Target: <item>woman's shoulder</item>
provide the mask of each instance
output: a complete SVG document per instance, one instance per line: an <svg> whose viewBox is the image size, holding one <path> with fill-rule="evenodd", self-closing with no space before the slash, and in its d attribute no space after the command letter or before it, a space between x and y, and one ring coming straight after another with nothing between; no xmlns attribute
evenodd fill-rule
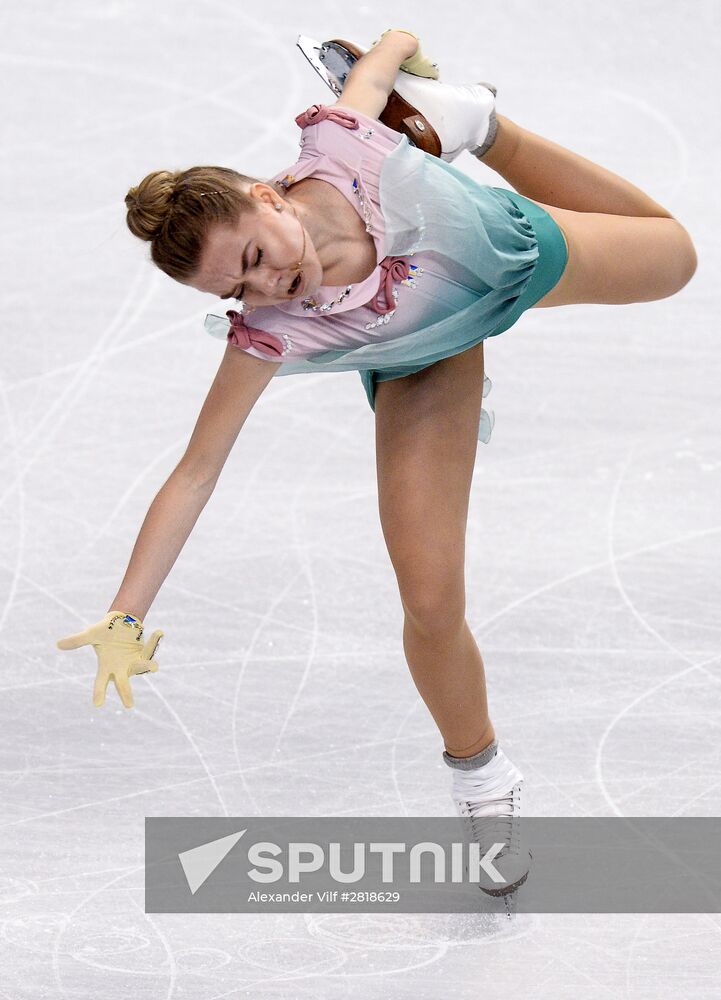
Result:
<svg viewBox="0 0 721 1000"><path fill-rule="evenodd" d="M328 321L326 315L311 311L300 314L287 311L279 306L246 307L243 311L228 310L224 317L215 313L206 315L204 327L207 333L217 339L225 340L234 346L261 359L279 362L307 357L320 349L323 338L319 338L319 330L329 332L333 323Z"/></svg>
<svg viewBox="0 0 721 1000"><path fill-rule="evenodd" d="M312 105L295 118L296 124L302 129L301 142L302 147L312 142L323 152L334 153L354 151L356 155L369 157L375 153L384 155L393 150L402 139L401 134L359 111L353 108L345 107L340 100L331 105L317 104Z"/></svg>

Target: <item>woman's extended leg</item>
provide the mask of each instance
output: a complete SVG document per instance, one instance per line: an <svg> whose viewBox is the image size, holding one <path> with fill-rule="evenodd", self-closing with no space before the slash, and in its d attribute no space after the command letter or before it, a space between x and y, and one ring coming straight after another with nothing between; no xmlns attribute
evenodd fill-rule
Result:
<svg viewBox="0 0 721 1000"><path fill-rule="evenodd" d="M536 306L549 306L587 302L613 304L647 301L666 297L680 290L695 272L697 260L692 241L687 231L666 209L628 181L595 163L499 115L495 145L479 160L494 169L520 194L537 202L554 218L564 232L569 251L567 267L558 284Z"/></svg>
<svg viewBox="0 0 721 1000"><path fill-rule="evenodd" d="M624 178L564 147L525 129L504 116L498 115L496 138L492 147L480 160L503 176L519 193L533 200L578 212L587 212L640 217L660 217L673 218L670 212Z"/></svg>
<svg viewBox="0 0 721 1000"><path fill-rule="evenodd" d="M378 383L375 402L378 491L382 530L397 579L405 616L403 638L404 651L414 682L444 738L446 750L454 756L469 757L492 743L495 734L489 718L483 660L465 618L465 538L469 496L476 452L483 380L483 341L472 348L406 377Z"/></svg>

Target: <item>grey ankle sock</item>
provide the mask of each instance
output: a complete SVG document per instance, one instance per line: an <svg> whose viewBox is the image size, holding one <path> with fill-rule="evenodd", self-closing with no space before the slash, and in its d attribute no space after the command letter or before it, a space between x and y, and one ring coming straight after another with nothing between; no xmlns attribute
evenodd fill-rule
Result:
<svg viewBox="0 0 721 1000"><path fill-rule="evenodd" d="M491 148L495 141L497 130L497 121L495 109L491 111L489 119L489 129L484 143L479 147L474 147L471 151L475 157L480 158Z"/></svg>
<svg viewBox="0 0 721 1000"><path fill-rule="evenodd" d="M498 746L498 741L494 739L492 743L476 754L470 757L454 757L444 750L443 753L443 759L450 767L461 770L471 770L482 766L490 762L496 754Z"/></svg>

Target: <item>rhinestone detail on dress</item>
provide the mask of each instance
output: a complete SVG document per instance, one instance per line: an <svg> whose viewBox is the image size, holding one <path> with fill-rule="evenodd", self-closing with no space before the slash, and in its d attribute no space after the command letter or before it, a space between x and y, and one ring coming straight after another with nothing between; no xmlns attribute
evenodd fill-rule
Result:
<svg viewBox="0 0 721 1000"><path fill-rule="evenodd" d="M412 273L400 283L414 289L417 287L416 279L418 275L424 272L424 268L410 264L409 269ZM395 308L391 311L381 315L373 322L368 323L364 325L365 330L371 330L381 325L387 324L397 312ZM394 287L392 290L392 295L395 302L398 300L398 289Z"/></svg>
<svg viewBox="0 0 721 1000"><path fill-rule="evenodd" d="M416 242L406 254L413 257L418 249L420 244L424 238L426 230L426 221L422 206L420 203L416 203L416 207L420 220L420 224Z"/></svg>
<svg viewBox="0 0 721 1000"><path fill-rule="evenodd" d="M331 302L319 304L315 298L309 297L302 300L301 304L304 310L311 310L315 312L328 312L334 305L343 301L352 290L353 285L348 285L337 298L333 299Z"/></svg>
<svg viewBox="0 0 721 1000"><path fill-rule="evenodd" d="M371 209L366 199L363 194L357 178L353 178L353 192L358 197L362 212L366 225L366 231L370 233L372 232L372 228L370 222L372 215Z"/></svg>

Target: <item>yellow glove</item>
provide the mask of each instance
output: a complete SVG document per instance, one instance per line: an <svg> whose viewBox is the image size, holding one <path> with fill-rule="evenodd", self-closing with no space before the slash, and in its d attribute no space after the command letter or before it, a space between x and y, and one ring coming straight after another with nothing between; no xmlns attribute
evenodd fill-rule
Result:
<svg viewBox="0 0 721 1000"><path fill-rule="evenodd" d="M93 694L93 702L96 707L104 706L107 687L111 676L125 708L132 708L134 703L129 678L138 674L157 671L159 665L153 658L163 632L157 629L146 643L142 643L143 625L141 620L131 615L116 611L109 611L103 619L81 632L58 640L57 647L63 650L75 649L87 645L93 645L97 656L98 665Z"/></svg>
<svg viewBox="0 0 721 1000"><path fill-rule="evenodd" d="M372 47L376 45L391 31L401 31L414 37L418 43L418 47L415 54L401 64L400 70L421 77L435 79L439 79L439 69L437 64L431 62L429 58L424 55L421 50L419 37L413 33L402 29L387 29L380 37L380 39L374 42Z"/></svg>

